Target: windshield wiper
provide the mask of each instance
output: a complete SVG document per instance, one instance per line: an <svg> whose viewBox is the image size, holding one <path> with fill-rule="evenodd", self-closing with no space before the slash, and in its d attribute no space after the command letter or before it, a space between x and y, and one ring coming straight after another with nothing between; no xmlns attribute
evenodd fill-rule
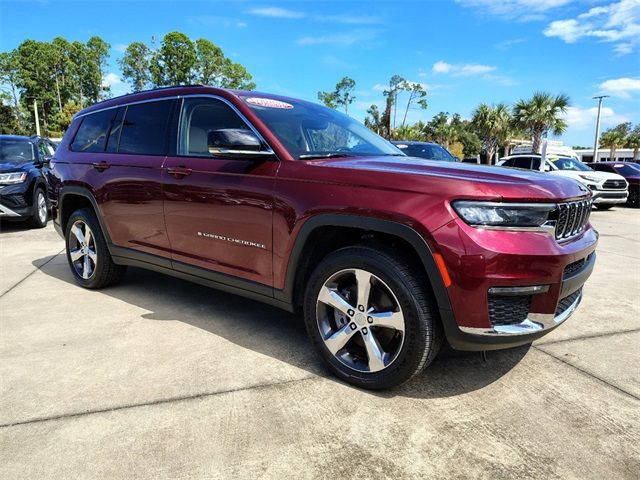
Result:
<svg viewBox="0 0 640 480"><path fill-rule="evenodd" d="M329 158L352 157L356 156L355 155L341 152L332 152L334 153L320 154L304 154L299 156L298 158L301 159L308 159Z"/></svg>

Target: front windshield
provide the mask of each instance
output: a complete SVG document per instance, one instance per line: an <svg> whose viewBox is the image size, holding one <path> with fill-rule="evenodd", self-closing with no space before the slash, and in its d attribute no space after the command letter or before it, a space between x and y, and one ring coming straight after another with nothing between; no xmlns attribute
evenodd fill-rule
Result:
<svg viewBox="0 0 640 480"><path fill-rule="evenodd" d="M559 157L555 158L550 158L549 160L558 170L573 171L593 171L588 166L577 160L573 158L567 157Z"/></svg>
<svg viewBox="0 0 640 480"><path fill-rule="evenodd" d="M404 153L409 156L433 160L455 162L460 161L451 154L442 146L435 144L420 143L416 144L407 144L397 143L396 146Z"/></svg>
<svg viewBox="0 0 640 480"><path fill-rule="evenodd" d="M636 164L631 163L627 164L618 164L614 165L614 169L621 175L626 176L636 176L640 175L640 166Z"/></svg>
<svg viewBox="0 0 640 480"><path fill-rule="evenodd" d="M0 138L0 163L26 163L34 161L34 148L32 142L27 140L10 138Z"/></svg>
<svg viewBox="0 0 640 480"><path fill-rule="evenodd" d="M357 121L337 111L315 104L298 101L290 101L284 102L254 97L245 98L248 105L273 133L294 158L299 159L319 158L334 156L364 156L383 155L404 156L398 149Z"/></svg>

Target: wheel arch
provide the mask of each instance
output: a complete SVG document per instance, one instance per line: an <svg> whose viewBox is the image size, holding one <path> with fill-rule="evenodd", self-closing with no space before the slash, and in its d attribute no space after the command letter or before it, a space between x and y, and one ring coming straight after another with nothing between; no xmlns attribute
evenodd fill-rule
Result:
<svg viewBox="0 0 640 480"><path fill-rule="evenodd" d="M73 185L75 186L65 186L60 191L58 203L59 207L60 228L63 233L66 232L67 222L73 212L81 208L89 208L94 212L106 241L109 250L111 250L111 240L107 229L100 214L99 208L94 196L88 188Z"/></svg>
<svg viewBox="0 0 640 480"><path fill-rule="evenodd" d="M448 294L431 250L424 238L410 226L395 221L363 216L340 214L319 214L306 221L301 227L296 237L287 265L284 289L275 293L276 298L296 306L300 305L301 293L313 267L313 260L323 258L313 258L318 239L324 233L346 233L347 237L341 243L336 243L339 247L354 244L357 236L361 244L369 235L374 241L377 235L389 239L397 239L410 247L412 255L419 259L434 296L443 321L451 317L451 306ZM329 234L329 245L333 243L333 236ZM335 250L331 248L326 253Z"/></svg>

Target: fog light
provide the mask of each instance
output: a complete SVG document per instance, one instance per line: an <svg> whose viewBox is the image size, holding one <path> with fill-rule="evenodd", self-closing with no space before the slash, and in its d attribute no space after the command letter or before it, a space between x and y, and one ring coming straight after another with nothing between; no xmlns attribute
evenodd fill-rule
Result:
<svg viewBox="0 0 640 480"><path fill-rule="evenodd" d="M496 295L510 296L511 295L532 295L547 292L549 289L549 285L537 285L535 286L527 286L505 287L492 287L488 289L489 294Z"/></svg>

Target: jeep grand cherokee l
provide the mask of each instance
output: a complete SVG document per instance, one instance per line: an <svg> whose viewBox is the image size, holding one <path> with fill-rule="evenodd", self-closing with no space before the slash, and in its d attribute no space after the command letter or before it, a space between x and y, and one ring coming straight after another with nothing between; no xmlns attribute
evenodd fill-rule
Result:
<svg viewBox="0 0 640 480"><path fill-rule="evenodd" d="M194 86L154 90L108 100L81 111L74 119L54 157L49 175L55 226L65 239L68 262L76 281L85 288L103 288L120 280L127 265L147 268L252 298L292 311L302 311L310 339L322 359L338 377L364 388L385 388L407 381L432 361L445 338L457 350L489 350L526 344L550 331L571 316L582 298L582 288L594 265L597 234L590 224L591 192L573 180L546 174L410 158L356 121L336 111L308 102L259 93Z"/></svg>

